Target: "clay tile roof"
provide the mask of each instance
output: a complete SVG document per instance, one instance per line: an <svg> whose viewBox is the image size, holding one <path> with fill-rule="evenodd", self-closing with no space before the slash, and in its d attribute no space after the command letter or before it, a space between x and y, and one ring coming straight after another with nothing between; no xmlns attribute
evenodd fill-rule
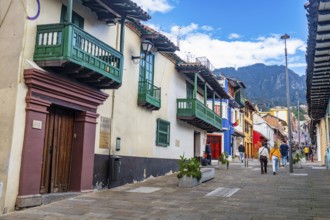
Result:
<svg viewBox="0 0 330 220"><path fill-rule="evenodd" d="M194 81L194 74L197 72L200 78L197 79L197 83L199 87L204 88L204 82L206 82L210 85L212 90L213 90L221 97L227 99L231 98L230 97L222 87L217 80L216 76L205 66L202 64L197 62L189 63L181 62L176 65L176 68L179 72L183 74L192 81ZM208 90L211 93L208 93L208 98L212 98L212 92Z"/></svg>
<svg viewBox="0 0 330 220"><path fill-rule="evenodd" d="M115 23L119 21L122 17L124 17L129 20L138 20L146 21L148 20L152 17L134 2L130 0L81 0L83 5L89 8L94 12L97 14L99 20L103 21L109 24Z"/></svg>
<svg viewBox="0 0 330 220"><path fill-rule="evenodd" d="M136 21L134 21L129 23L128 22L127 26L137 33L142 39L149 40L157 50L158 52L173 53L179 49L173 42L164 35L145 25L140 22Z"/></svg>

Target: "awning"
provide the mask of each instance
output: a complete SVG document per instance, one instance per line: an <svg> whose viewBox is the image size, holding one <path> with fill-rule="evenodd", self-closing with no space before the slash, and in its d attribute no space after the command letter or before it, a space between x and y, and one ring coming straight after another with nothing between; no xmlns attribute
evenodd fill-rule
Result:
<svg viewBox="0 0 330 220"><path fill-rule="evenodd" d="M258 137L257 138L259 137L261 141L264 140L269 141L269 139L259 132L254 130L253 129L254 137Z"/></svg>
<svg viewBox="0 0 330 220"><path fill-rule="evenodd" d="M307 66L306 71L307 97L308 108L310 117L317 120L324 117L330 95L330 4L329 0L311 0L305 4L305 8L307 11L308 26L309 32L306 57Z"/></svg>

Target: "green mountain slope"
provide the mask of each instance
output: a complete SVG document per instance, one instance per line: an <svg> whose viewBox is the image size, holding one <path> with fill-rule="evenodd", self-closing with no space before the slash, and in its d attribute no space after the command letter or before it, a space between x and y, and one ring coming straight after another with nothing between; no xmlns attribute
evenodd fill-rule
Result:
<svg viewBox="0 0 330 220"><path fill-rule="evenodd" d="M247 88L245 90L245 95L251 102L258 104L258 108L267 109L274 106L286 106L286 87L285 66L279 66L275 65L271 66L267 66L263 64L254 64L254 65L243 67L237 69L233 68L223 68L217 69L213 72L217 75L221 74L223 76L243 81ZM294 72L289 69L288 71L289 75L290 99L292 105L297 105L297 100L298 94L301 105L306 103L306 75L300 76Z"/></svg>

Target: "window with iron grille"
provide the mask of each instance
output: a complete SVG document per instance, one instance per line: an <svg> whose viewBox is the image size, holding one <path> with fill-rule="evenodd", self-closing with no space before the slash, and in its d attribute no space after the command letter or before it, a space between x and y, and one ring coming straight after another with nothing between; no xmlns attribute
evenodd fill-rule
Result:
<svg viewBox="0 0 330 220"><path fill-rule="evenodd" d="M170 122L161 119L157 119L157 123L156 140L156 145L159 146L165 146L163 147L169 146L170 142Z"/></svg>

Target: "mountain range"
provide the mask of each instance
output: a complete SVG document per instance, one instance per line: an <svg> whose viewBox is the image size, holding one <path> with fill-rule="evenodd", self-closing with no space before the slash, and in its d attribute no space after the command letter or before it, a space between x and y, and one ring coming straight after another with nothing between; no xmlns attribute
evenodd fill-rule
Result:
<svg viewBox="0 0 330 220"><path fill-rule="evenodd" d="M248 100L254 104L257 104L260 110L267 110L272 107L277 106L287 106L286 97L286 77L285 66L272 65L270 66L263 64L256 64L238 68L220 68L215 70L214 74L218 76L222 75L223 76L242 81L245 84L246 88L243 94ZM291 106L297 106L298 96L300 104L306 104L306 76L304 75L300 76L288 68L289 84L289 89Z"/></svg>

